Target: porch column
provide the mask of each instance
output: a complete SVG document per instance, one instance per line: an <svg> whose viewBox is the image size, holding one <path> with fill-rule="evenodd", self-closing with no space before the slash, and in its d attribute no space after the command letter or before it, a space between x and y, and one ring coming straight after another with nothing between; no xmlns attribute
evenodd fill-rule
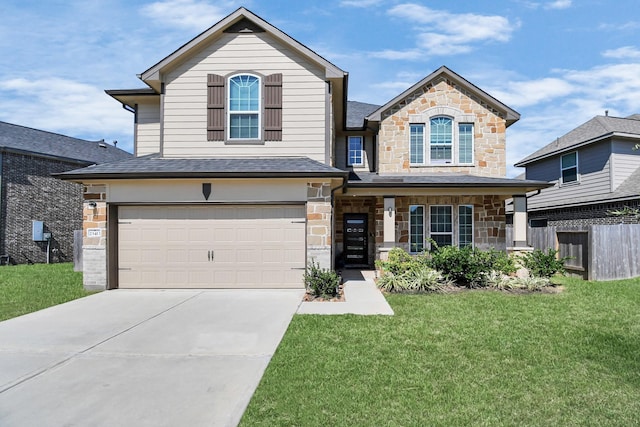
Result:
<svg viewBox="0 0 640 427"><path fill-rule="evenodd" d="M383 240L385 248L394 248L396 240L395 235L395 219L396 215L395 202L395 197L384 197L384 210L383 217L384 215L383 230Z"/></svg>
<svg viewBox="0 0 640 427"><path fill-rule="evenodd" d="M513 216L513 242L507 242L507 246L510 244L515 247L527 247L527 201L525 195L513 195L513 205L514 209Z"/></svg>

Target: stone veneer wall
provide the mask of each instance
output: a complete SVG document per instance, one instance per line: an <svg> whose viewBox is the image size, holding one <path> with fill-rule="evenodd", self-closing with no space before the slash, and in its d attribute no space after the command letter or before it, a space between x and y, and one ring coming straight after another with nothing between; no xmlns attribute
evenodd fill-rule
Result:
<svg viewBox="0 0 640 427"><path fill-rule="evenodd" d="M332 265L331 253L332 237L332 217L331 194L331 186L330 182L313 182L307 184L307 261L315 260L323 268L331 269Z"/></svg>
<svg viewBox="0 0 640 427"><path fill-rule="evenodd" d="M409 205L425 205L427 216L424 220L428 221L428 210L430 205L453 205L454 213L454 228L457 223L455 210L457 205L474 205L474 245L479 248L484 249L494 248L500 250L506 250L505 236L506 234L504 200L504 196L402 196L396 198L396 238L399 247L409 251ZM428 224L426 224L426 230L428 234ZM454 237L458 231L454 229Z"/></svg>
<svg viewBox="0 0 640 427"><path fill-rule="evenodd" d="M336 198L335 203L335 234L336 256L338 259L343 251L344 233L344 213L355 213L368 214L368 229L369 235L374 234L374 238L369 238L368 243L368 253L369 263L372 264L375 259L375 251L376 243L383 243L383 236L382 215L384 204L383 197L379 196L363 197L352 197L348 196ZM380 224L378 224L378 211L380 218Z"/></svg>
<svg viewBox="0 0 640 427"><path fill-rule="evenodd" d="M85 289L94 290L102 290L106 289L107 283L107 254L106 250L107 240L107 217L106 194L106 186L99 184L93 184L89 185L85 185L83 193L84 198L83 209L83 282ZM101 230L100 236L93 237L89 237L87 231L90 229ZM95 209L89 206L89 202L94 202L96 205Z"/></svg>
<svg viewBox="0 0 640 427"><path fill-rule="evenodd" d="M446 172L465 173L483 176L505 177L506 173L506 121L498 112L467 91L448 80L440 79L424 86L382 117L379 135L379 172L383 174L404 173L423 173ZM409 124L414 123L428 123L428 118L437 115L452 115L452 113L459 115L462 122L474 122L474 166L410 166L409 139Z"/></svg>
<svg viewBox="0 0 640 427"><path fill-rule="evenodd" d="M45 263L47 259L47 242L34 242L32 234L32 220L43 221L45 232L49 232L53 235L49 245L50 254L49 262L73 262L73 252L74 230L80 230L82 226L82 187L78 184L53 178L51 174L64 172L81 167L78 163L65 162L39 156L2 152L0 156L2 176L0 180L0 255L8 255L11 264L36 263Z"/></svg>
<svg viewBox="0 0 640 427"><path fill-rule="evenodd" d="M547 226L570 227L596 225L633 224L640 224L640 219L633 215L618 216L609 214L610 211L620 210L626 207L640 209L640 200L631 200L633 201L610 203L605 203L543 211L529 212L529 219L547 219Z"/></svg>

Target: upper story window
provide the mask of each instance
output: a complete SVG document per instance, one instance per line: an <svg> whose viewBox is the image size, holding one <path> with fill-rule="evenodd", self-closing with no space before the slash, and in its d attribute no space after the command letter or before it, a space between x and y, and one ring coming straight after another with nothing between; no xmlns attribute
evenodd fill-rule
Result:
<svg viewBox="0 0 640 427"><path fill-rule="evenodd" d="M426 124L410 124L410 165L445 164L473 164L473 123L455 123L451 117L438 116L429 119L429 129L425 130ZM428 141L426 137L427 132L429 136Z"/></svg>
<svg viewBox="0 0 640 427"><path fill-rule="evenodd" d="M561 176L562 174L561 182L564 184L578 181L578 157L577 152L574 152L561 156Z"/></svg>
<svg viewBox="0 0 640 427"><path fill-rule="evenodd" d="M214 74L207 74L207 141L222 141L234 144L260 144L266 141L282 141L283 137L282 121L283 101L283 74L279 73L263 76L247 73L225 76Z"/></svg>
<svg viewBox="0 0 640 427"><path fill-rule="evenodd" d="M452 142L453 138L452 119L445 117L438 117L430 119L430 157L431 163L452 163Z"/></svg>
<svg viewBox="0 0 640 427"><path fill-rule="evenodd" d="M347 166L364 166L363 143L363 136L349 136L347 141L348 145L347 150Z"/></svg>
<svg viewBox="0 0 640 427"><path fill-rule="evenodd" d="M255 76L247 74L234 76L229 79L229 87L228 106L229 110L228 119L229 139L258 139L260 134L260 89L261 83L259 78Z"/></svg>

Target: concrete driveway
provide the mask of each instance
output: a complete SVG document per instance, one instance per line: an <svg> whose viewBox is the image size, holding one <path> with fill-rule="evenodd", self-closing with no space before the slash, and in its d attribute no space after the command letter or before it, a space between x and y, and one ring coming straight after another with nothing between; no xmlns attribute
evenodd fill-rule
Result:
<svg viewBox="0 0 640 427"><path fill-rule="evenodd" d="M117 290L104 292L0 323L0 426L236 426L301 300L304 290L216 290L196 291L164 290L142 291Z"/></svg>

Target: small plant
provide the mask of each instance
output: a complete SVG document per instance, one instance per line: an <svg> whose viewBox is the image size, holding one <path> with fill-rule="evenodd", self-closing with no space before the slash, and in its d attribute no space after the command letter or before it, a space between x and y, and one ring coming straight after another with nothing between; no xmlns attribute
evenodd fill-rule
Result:
<svg viewBox="0 0 640 427"><path fill-rule="evenodd" d="M523 266L528 269L531 276L538 277L549 278L557 273L564 274L565 270L564 263L571 257L558 257L558 251L549 248L546 253L540 249L536 249L529 253L523 253L520 257Z"/></svg>
<svg viewBox="0 0 640 427"><path fill-rule="evenodd" d="M408 290L408 283L406 279L403 274L394 274L390 272L386 272L378 281L377 284L379 288L385 291L390 292L403 292Z"/></svg>
<svg viewBox="0 0 640 427"><path fill-rule="evenodd" d="M524 289L530 291L540 291L546 287L551 286L551 283L549 279L544 277L525 277L523 278L516 278L512 279L515 286L520 289Z"/></svg>
<svg viewBox="0 0 640 427"><path fill-rule="evenodd" d="M337 296L339 292L340 276L334 271L321 268L318 263L312 260L309 264L304 274L304 281L307 291L315 297L328 298L332 298Z"/></svg>
<svg viewBox="0 0 640 427"><path fill-rule="evenodd" d="M498 271L492 271L485 276L485 285L489 288L500 290L510 290L518 287L518 286L514 278L507 276L502 273Z"/></svg>
<svg viewBox="0 0 640 427"><path fill-rule="evenodd" d="M395 275L403 274L404 272L412 270L421 269L427 265L425 256L417 255L419 256L413 256L401 248L394 248L389 251L388 258L386 261L376 260L376 267L380 269L383 274L389 272Z"/></svg>
<svg viewBox="0 0 640 427"><path fill-rule="evenodd" d="M404 273L405 279L408 283L408 290L418 292L434 292L441 291L448 283L444 279L443 275L439 271L426 267L420 269L410 270Z"/></svg>

